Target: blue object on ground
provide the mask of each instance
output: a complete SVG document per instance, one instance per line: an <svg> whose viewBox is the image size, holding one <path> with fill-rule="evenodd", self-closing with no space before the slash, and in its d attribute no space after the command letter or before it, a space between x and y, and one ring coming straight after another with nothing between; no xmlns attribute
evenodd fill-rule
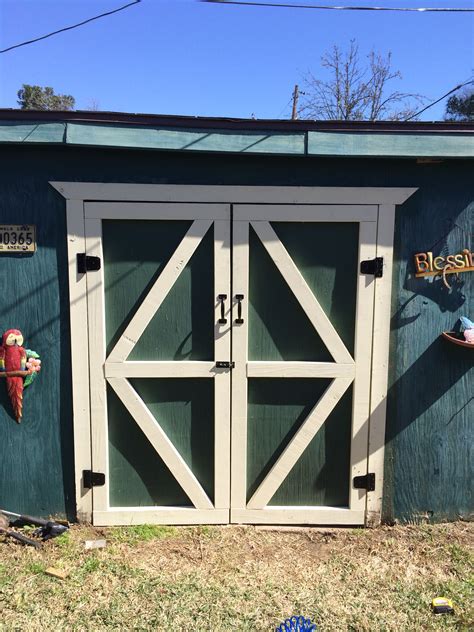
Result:
<svg viewBox="0 0 474 632"><path fill-rule="evenodd" d="M311 632L317 630L316 624L312 623L310 619L306 619L302 616L292 616L291 618L287 619L277 627L275 632Z"/></svg>

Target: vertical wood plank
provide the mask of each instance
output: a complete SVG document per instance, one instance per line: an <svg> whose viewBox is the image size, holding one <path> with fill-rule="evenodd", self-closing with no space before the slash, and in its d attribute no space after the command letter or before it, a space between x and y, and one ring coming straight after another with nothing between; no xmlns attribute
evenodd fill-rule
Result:
<svg viewBox="0 0 474 632"><path fill-rule="evenodd" d="M233 261L232 314L232 358L235 362L235 367L232 372L232 433L231 456L231 503L233 508L245 509L246 503L247 463L247 377L248 343L249 258L249 221L235 221L233 225ZM238 302L235 297L237 293L245 296L241 302L243 323L239 325L236 321L238 310Z"/></svg>
<svg viewBox="0 0 474 632"><path fill-rule="evenodd" d="M370 275L358 274L355 343L355 353L356 371L353 390L352 439L351 444L349 492L349 506L351 510L364 510L367 491L353 488L353 477L367 474L367 457L370 405L371 361L375 278ZM376 255L377 222L360 222L359 237L359 261L373 259Z"/></svg>
<svg viewBox="0 0 474 632"><path fill-rule="evenodd" d="M376 279L375 288L372 366L371 403L368 448L368 471L376 474L376 490L367 494L367 504L366 525L376 525L380 523L381 517L383 486L387 393L389 358L390 318L393 262L393 247L395 216L395 204L390 204L379 205L379 214L377 236L377 248L376 257L384 257L384 268L383 277Z"/></svg>
<svg viewBox="0 0 474 632"><path fill-rule="evenodd" d="M93 491L93 511L106 511L109 507L109 481L108 448L107 399L106 381L104 375L104 367L106 355L105 320L104 289L104 272L103 265L99 271L87 273L88 317L90 325L89 332L90 392L91 435L92 443L92 469L106 474L105 486L95 487ZM102 225L100 219L86 219L85 224L86 246L86 253L91 256L98 256L103 262L102 249Z"/></svg>
<svg viewBox="0 0 474 632"><path fill-rule="evenodd" d="M231 359L231 327L232 321L230 271L230 221L215 220L214 225L214 274L215 308L215 341L214 346L215 352L214 361ZM214 420L214 445L215 505L215 509L228 509L230 505L230 409L231 387L231 370L216 370L214 381L215 413ZM217 298L219 294L226 294L225 311L226 324L220 324L221 311L220 302Z"/></svg>
<svg viewBox="0 0 474 632"><path fill-rule="evenodd" d="M71 340L71 359L73 376L72 385L75 476L76 505L77 517L79 521L92 521L92 490L84 488L82 484L82 470L91 468L91 438L89 396L89 368L88 345L84 343L88 340L87 313L87 283L86 274L78 274L77 269L77 255L86 251L83 201L77 200L67 200L66 205L68 257L68 268Z"/></svg>

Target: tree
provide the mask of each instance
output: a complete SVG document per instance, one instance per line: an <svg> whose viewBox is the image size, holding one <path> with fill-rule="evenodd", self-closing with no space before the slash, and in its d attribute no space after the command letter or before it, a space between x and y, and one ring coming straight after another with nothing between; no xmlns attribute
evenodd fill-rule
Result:
<svg viewBox="0 0 474 632"><path fill-rule="evenodd" d="M34 85L23 84L22 88L18 92L18 103L22 109L47 110L73 110L75 106L75 100L73 96L69 95L63 95L55 94L53 88Z"/></svg>
<svg viewBox="0 0 474 632"><path fill-rule="evenodd" d="M392 59L390 51L386 56L373 51L369 54L365 63L361 61L358 47L355 41L351 40L348 50L344 51L335 45L321 57L321 65L328 75L328 79L321 79L309 72L304 76L305 88L305 97L300 112L303 118L347 120L404 120L415 113L424 99L420 95L390 90L388 84L394 80L402 78L400 72L392 70Z"/></svg>
<svg viewBox="0 0 474 632"><path fill-rule="evenodd" d="M471 88L466 90L458 95L454 94L448 100L446 104L445 120L452 121L474 121L474 89Z"/></svg>

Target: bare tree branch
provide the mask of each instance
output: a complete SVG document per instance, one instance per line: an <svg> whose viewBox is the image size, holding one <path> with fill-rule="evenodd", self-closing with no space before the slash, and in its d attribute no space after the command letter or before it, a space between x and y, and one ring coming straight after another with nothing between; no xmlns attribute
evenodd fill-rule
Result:
<svg viewBox="0 0 474 632"><path fill-rule="evenodd" d="M305 97L301 104L299 114L301 118L350 120L399 120L415 112L425 98L418 94L406 93L395 91L390 92L389 85L393 81L402 79L401 73L392 69L392 56L390 52L386 55L373 51L367 56L367 62L363 63L360 58L358 44L352 39L347 50L343 52L336 44L321 57L321 67L327 78L321 78L308 71L303 79L305 86Z"/></svg>

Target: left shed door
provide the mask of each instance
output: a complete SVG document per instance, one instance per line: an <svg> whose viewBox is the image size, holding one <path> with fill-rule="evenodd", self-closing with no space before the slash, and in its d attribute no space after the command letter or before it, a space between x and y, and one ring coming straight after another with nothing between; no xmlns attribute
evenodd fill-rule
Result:
<svg viewBox="0 0 474 632"><path fill-rule="evenodd" d="M216 362L230 360L230 229L230 206L222 204L130 203L85 203L86 255L100 257L101 269L87 273L92 452L92 470L105 473L105 485L93 488L93 523L99 525L145 523L187 524L200 523L225 523L229 521L230 387L230 370L216 367Z"/></svg>

